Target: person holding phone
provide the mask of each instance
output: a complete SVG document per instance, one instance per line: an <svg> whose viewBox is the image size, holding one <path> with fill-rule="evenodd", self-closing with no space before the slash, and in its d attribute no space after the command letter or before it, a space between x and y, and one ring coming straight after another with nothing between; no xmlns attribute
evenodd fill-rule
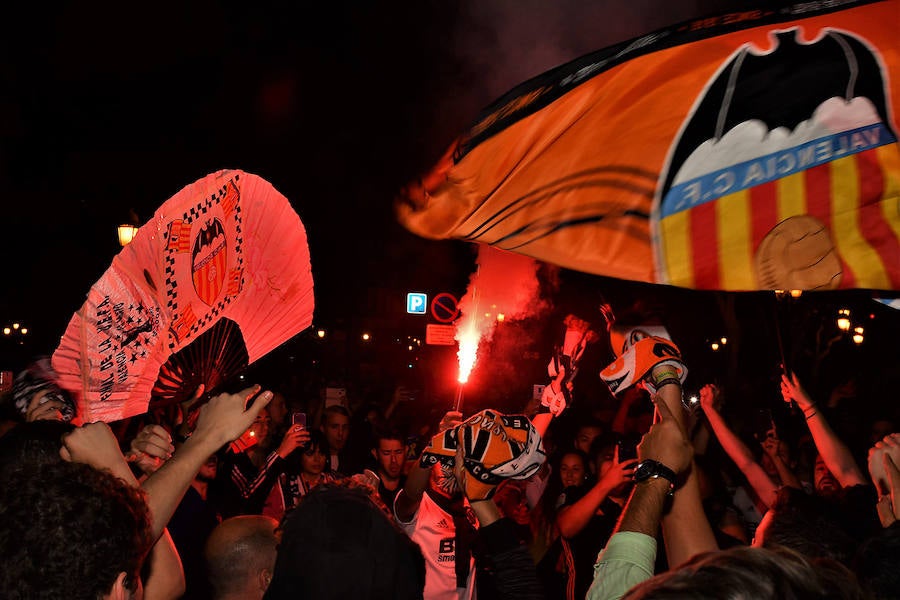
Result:
<svg viewBox="0 0 900 600"><path fill-rule="evenodd" d="M636 455L628 458L619 455L619 435L610 433L595 438L591 445L589 455L594 465L596 479L565 489L560 497L556 523L559 529L566 562L568 598L584 598L593 579L593 565L598 554L612 534L633 485L634 470L637 464Z"/></svg>
<svg viewBox="0 0 900 600"><path fill-rule="evenodd" d="M288 510L294 507L315 487L323 483L332 482L338 478L331 469L328 460L329 452L327 440L321 431L307 429L303 424L306 417L305 413L294 413L292 418L293 422L292 428L302 428L302 435L306 441L287 460L283 470L278 474L276 482L270 489L261 513L280 521Z"/></svg>
<svg viewBox="0 0 900 600"><path fill-rule="evenodd" d="M239 514L260 514L268 496L278 478L288 466L287 461L294 451L309 441L309 432L304 426L292 425L288 428L275 450L268 451L271 428L271 418L267 410L263 409L254 422L242 436L224 452L217 482L224 495L228 499L225 518Z"/></svg>

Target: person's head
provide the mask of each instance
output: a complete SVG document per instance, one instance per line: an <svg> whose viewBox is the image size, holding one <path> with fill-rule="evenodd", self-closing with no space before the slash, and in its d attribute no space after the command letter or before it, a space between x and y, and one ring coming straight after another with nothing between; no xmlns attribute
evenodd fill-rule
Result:
<svg viewBox="0 0 900 600"><path fill-rule="evenodd" d="M310 430L310 440L300 450L300 468L303 473L313 476L317 476L329 468L329 447L324 433L314 430Z"/></svg>
<svg viewBox="0 0 900 600"><path fill-rule="evenodd" d="M374 446L372 454L376 461L378 472L381 477L391 480L398 480L402 474L407 450L406 438L399 431L391 430L378 430L375 435Z"/></svg>
<svg viewBox="0 0 900 600"><path fill-rule="evenodd" d="M832 497L840 491L841 485L828 468L821 454L817 454L815 459L814 470L814 488L817 494L826 497Z"/></svg>
<svg viewBox="0 0 900 600"><path fill-rule="evenodd" d="M64 598L76 600L95 600L111 594L126 597L141 590L140 568L152 543L150 515L143 492L108 473L83 464L60 461L4 470L0 486L0 551L4 565L0 572L0 587L6 597L27 598Z"/></svg>
<svg viewBox="0 0 900 600"><path fill-rule="evenodd" d="M350 425L350 415L347 409L339 405L332 405L325 408L321 428L322 431L325 435L331 452L338 453L345 447L349 435Z"/></svg>
<svg viewBox="0 0 900 600"><path fill-rule="evenodd" d="M624 595L623 600L657 600L670 599L699 600L740 600L760 598L811 598L851 600L861 600L865 597L853 574L839 563L825 559L812 561L798 553L782 548L772 550L742 546L737 546L725 550L701 553L679 568L659 574L635 586Z"/></svg>
<svg viewBox="0 0 900 600"><path fill-rule="evenodd" d="M207 458L206 462L199 469L195 478L196 479L202 482L209 483L215 480L218 470L218 456L214 454Z"/></svg>
<svg viewBox="0 0 900 600"><path fill-rule="evenodd" d="M578 450L570 450L562 455L559 462L559 476L561 480L563 488L581 485L587 480L590 474L589 467L589 460L586 454Z"/></svg>
<svg viewBox="0 0 900 600"><path fill-rule="evenodd" d="M509 518L520 525L526 525L530 523L530 514L525 491L524 482L518 480L506 479L497 486L493 499L502 515Z"/></svg>
<svg viewBox="0 0 900 600"><path fill-rule="evenodd" d="M63 435L72 431L75 427L70 423L54 420L38 420L38 421L19 423L0 438L0 471L7 466L22 466L26 464L42 465L48 463L56 463L60 461L61 439Z"/></svg>
<svg viewBox="0 0 900 600"><path fill-rule="evenodd" d="M854 571L857 575L864 590L870 593L873 598L884 599L895 599L900 598L900 571L897 567L900 563L900 520L879 532L864 542L857 551L854 561Z"/></svg>
<svg viewBox="0 0 900 600"><path fill-rule="evenodd" d="M215 599L238 598L244 600L261 600L273 576L276 556L278 522L273 518L261 515L241 515L229 518L216 526L207 539L204 549L204 555L208 579Z"/></svg>
<svg viewBox="0 0 900 600"><path fill-rule="evenodd" d="M574 444L575 449L579 450L585 454L589 454L592 441L604 432L604 427L599 421L591 420L580 424L575 431Z"/></svg>
<svg viewBox="0 0 900 600"><path fill-rule="evenodd" d="M438 462L432 466L430 471L429 488L450 500L461 500L463 496L458 480L453 471L453 468Z"/></svg>
<svg viewBox="0 0 900 600"><path fill-rule="evenodd" d="M270 434L272 430L272 420L269 412L268 407L264 407L258 414L250 428L260 446L264 446L268 443Z"/></svg>
<svg viewBox="0 0 900 600"><path fill-rule="evenodd" d="M831 500L790 487L783 487L779 491L776 501L763 517L756 530L753 546L765 548L786 547L798 552L810 558L825 558L848 564L853 554L856 543L847 531L840 508Z"/></svg>
<svg viewBox="0 0 900 600"><path fill-rule="evenodd" d="M285 422L288 415L288 409L285 395L281 392L275 391L269 403L266 407L271 419L271 427L276 430L286 423Z"/></svg>
<svg viewBox="0 0 900 600"><path fill-rule="evenodd" d="M425 579L425 562L419 546L410 540L375 502L365 487L348 478L339 483L327 483L317 486L302 498L297 507L287 513L282 523L282 537L278 548L273 578L266 595L266 600L293 600L297 598L315 598L321 600L353 598L360 600L390 598L402 600L422 597Z"/></svg>

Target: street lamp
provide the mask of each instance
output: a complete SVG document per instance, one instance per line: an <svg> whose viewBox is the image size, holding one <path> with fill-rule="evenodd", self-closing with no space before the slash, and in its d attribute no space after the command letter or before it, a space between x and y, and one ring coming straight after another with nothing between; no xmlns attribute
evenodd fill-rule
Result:
<svg viewBox="0 0 900 600"><path fill-rule="evenodd" d="M840 309L838 312L837 327L842 331L849 331L851 323L850 320L850 313L849 309Z"/></svg>
<svg viewBox="0 0 900 600"><path fill-rule="evenodd" d="M136 213L133 209L129 209L129 222L118 225L117 230L119 243L123 247L130 243L133 239L139 227L140 222Z"/></svg>
<svg viewBox="0 0 900 600"><path fill-rule="evenodd" d="M129 244L133 239L137 231L138 227L130 224L122 224L117 227L119 244L123 247Z"/></svg>

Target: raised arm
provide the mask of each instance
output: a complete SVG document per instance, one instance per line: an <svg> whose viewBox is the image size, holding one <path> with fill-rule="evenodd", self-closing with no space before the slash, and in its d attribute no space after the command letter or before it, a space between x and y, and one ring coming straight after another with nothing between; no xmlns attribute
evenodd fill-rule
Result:
<svg viewBox="0 0 900 600"><path fill-rule="evenodd" d="M700 390L700 403L709 425L723 449L741 471L767 508L772 506L776 498L778 487L771 479L754 457L749 449L729 427L719 412L716 406L720 397L720 390L712 384L707 384Z"/></svg>
<svg viewBox="0 0 900 600"><path fill-rule="evenodd" d="M417 460L408 473L405 485L397 495L394 502L395 517L402 522L407 523L413 518L417 511L423 495L429 484L430 469L421 466L421 461ZM462 423L462 413L457 411L447 411L439 424L439 433Z"/></svg>
<svg viewBox="0 0 900 600"><path fill-rule="evenodd" d="M631 587L653 576L656 553L656 536L667 501L673 492L675 483L664 476L644 478L636 483L612 537L598 559L593 583L587 595L587 600L607 600L618 599ZM693 449L677 419L663 402L657 402L659 419L643 437L638 447L638 458L641 462L654 461L669 470L676 477L682 475L691 464Z"/></svg>
<svg viewBox="0 0 900 600"><path fill-rule="evenodd" d="M633 461L619 462L618 449L616 446L613 465L609 470L584 496L571 505L561 508L557 516L557 525L563 537L570 538L578 534L588 523L599 507L612 491L626 481L630 480L633 476L636 463Z"/></svg>
<svg viewBox="0 0 900 600"><path fill-rule="evenodd" d="M791 374L790 378L783 374L781 388L783 397L786 402L795 401L804 414L806 422L815 443L816 447L826 466L836 478L842 487L863 484L867 481L849 449L833 430L816 403L811 399L798 380L796 374Z"/></svg>
<svg viewBox="0 0 900 600"><path fill-rule="evenodd" d="M679 566L700 552L717 550L718 546L702 505L697 469L688 466L686 480L674 495L671 509L662 521L663 537L666 547L666 555L671 568ZM682 402L682 391L679 379L671 377L669 367L665 365L654 366L651 376L657 385L657 417L661 417L660 404L664 404L683 432L686 432L686 417Z"/></svg>

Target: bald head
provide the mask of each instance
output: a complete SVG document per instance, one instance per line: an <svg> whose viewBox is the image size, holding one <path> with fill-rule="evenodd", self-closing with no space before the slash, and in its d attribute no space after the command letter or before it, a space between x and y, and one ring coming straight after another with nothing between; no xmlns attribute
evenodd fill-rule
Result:
<svg viewBox="0 0 900 600"><path fill-rule="evenodd" d="M279 522L272 518L260 515L242 515L227 519L216 527L207 540L204 553L207 567L207 573L215 599L262 599L271 577L275 565L277 538L275 532Z"/></svg>

